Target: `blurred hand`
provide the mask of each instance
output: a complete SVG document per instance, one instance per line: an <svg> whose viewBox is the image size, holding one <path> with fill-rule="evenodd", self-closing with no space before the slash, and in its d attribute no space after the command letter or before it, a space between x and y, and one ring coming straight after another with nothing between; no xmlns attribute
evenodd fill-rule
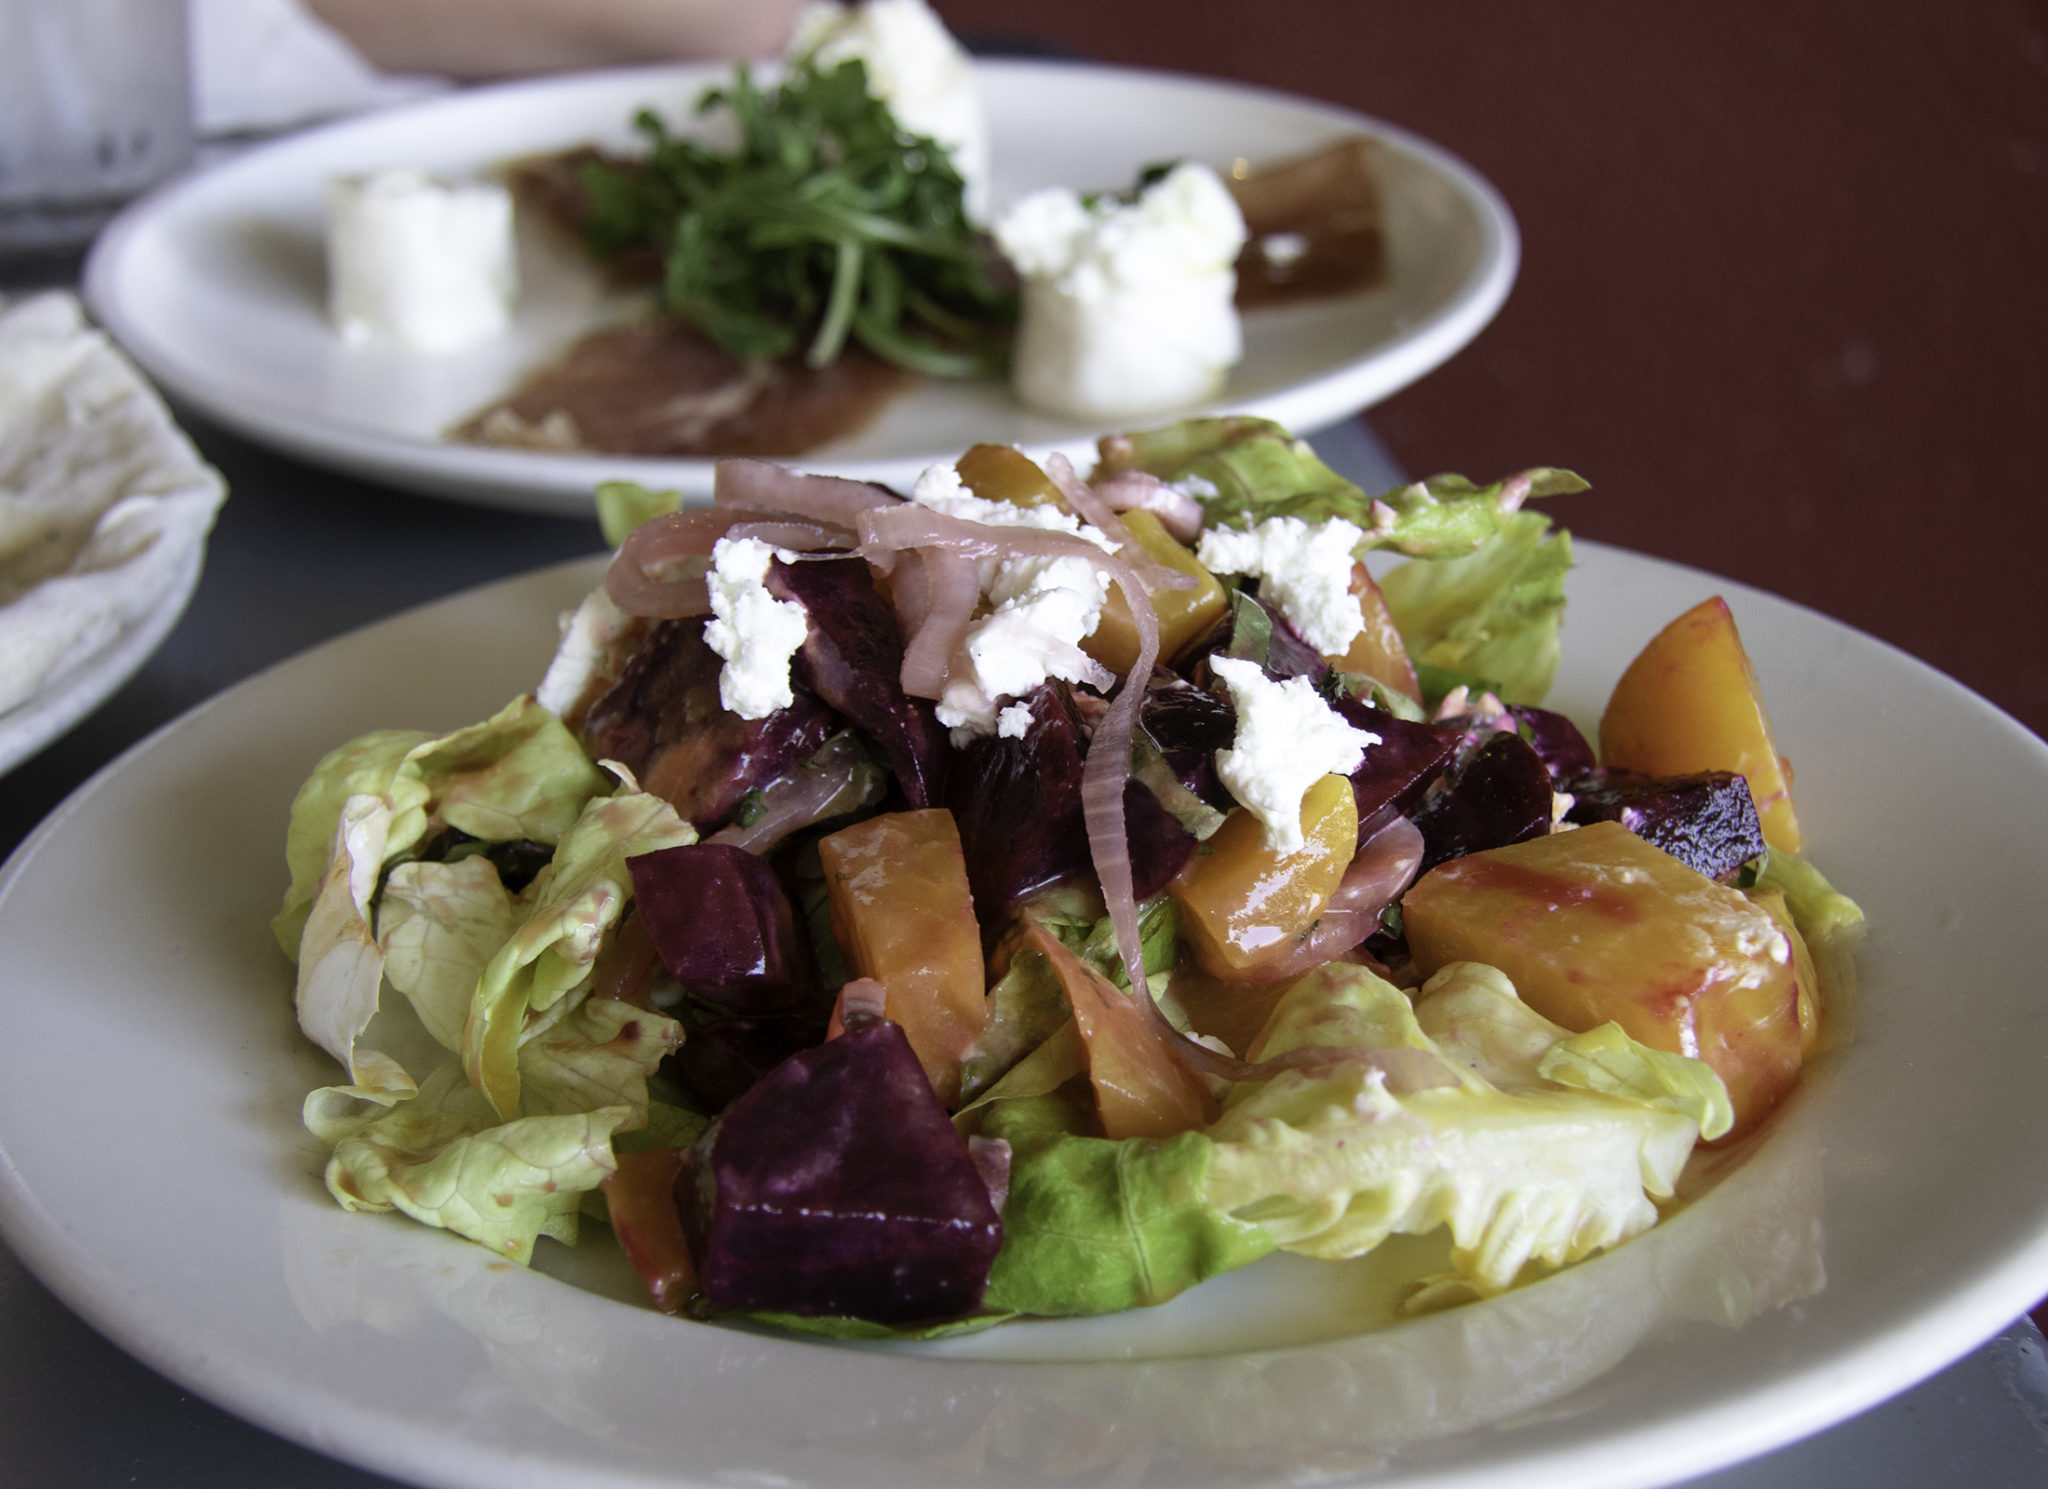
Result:
<svg viewBox="0 0 2048 1489"><path fill-rule="evenodd" d="M305 0L308 9L348 38L376 66L390 72L430 73L472 79L690 58L757 58L780 54L803 0Z"/></svg>

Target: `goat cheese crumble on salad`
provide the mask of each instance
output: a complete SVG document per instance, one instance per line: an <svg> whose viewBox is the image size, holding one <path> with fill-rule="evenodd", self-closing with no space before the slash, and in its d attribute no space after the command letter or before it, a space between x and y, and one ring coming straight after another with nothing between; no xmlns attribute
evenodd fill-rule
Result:
<svg viewBox="0 0 2048 1489"><path fill-rule="evenodd" d="M908 1337L1156 1304L1275 1250L1357 1258L1393 1235L1449 1231L1450 1269L1415 1289L1416 1309L1469 1301L1624 1241L1659 1221L1697 1144L1756 1131L1799 1078L1862 917L1807 861L1755 681L1727 606L1714 599L1673 620L1617 684L1594 741L1539 703L1555 668L1570 539L1523 503L1584 484L1547 468L1484 486L1445 476L1370 498L1268 421L1220 417L1105 438L1093 473L980 445L903 495L752 461L722 462L710 509L623 484L599 492L614 555L603 588L574 613L538 691L449 736L392 728L346 743L318 764L292 806L278 941L297 961L300 1026L346 1073L305 1102L342 1206L404 1213L524 1262L542 1236L573 1243L586 1220L609 1226L662 1308L842 1337ZM1281 563L1215 555L1276 533L1326 546L1358 624L1322 630L1304 615ZM1374 548L1408 559L1378 579L1361 560ZM1327 554L1315 613L1340 608Z"/></svg>

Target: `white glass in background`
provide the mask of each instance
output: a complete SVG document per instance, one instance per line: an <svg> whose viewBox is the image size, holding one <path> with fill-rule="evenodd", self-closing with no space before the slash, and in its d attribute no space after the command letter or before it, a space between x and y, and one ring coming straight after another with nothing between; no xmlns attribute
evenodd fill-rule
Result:
<svg viewBox="0 0 2048 1489"><path fill-rule="evenodd" d="M0 0L0 255L60 251L83 245L122 203L186 166L194 152L186 0Z"/></svg>

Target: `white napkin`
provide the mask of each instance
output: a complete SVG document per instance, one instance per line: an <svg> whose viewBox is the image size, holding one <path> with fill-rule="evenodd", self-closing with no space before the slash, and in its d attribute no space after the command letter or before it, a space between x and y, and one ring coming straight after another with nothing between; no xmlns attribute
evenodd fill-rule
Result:
<svg viewBox="0 0 2048 1489"><path fill-rule="evenodd" d="M203 543L225 492L220 474L201 460L152 389L103 334L86 326L77 299L66 292L49 292L0 307L0 716L23 704L103 650L168 597L194 549Z"/></svg>
<svg viewBox="0 0 2048 1489"><path fill-rule="evenodd" d="M195 127L201 137L273 132L321 119L368 111L448 89L449 79L387 75L376 71L341 34L314 17L296 0L189 0Z"/></svg>

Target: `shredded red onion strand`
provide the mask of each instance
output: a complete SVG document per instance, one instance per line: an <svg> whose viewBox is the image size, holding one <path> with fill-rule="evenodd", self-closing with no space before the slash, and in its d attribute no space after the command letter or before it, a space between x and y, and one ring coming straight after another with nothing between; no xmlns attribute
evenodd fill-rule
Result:
<svg viewBox="0 0 2048 1489"><path fill-rule="evenodd" d="M1133 470L1094 483L1092 489L1114 511L1145 510L1157 517L1168 534L1181 543L1191 545L1196 542L1205 524L1203 509L1195 498L1174 488L1148 472Z"/></svg>
<svg viewBox="0 0 2048 1489"><path fill-rule="evenodd" d="M980 595L978 561L953 552L929 550L922 553L926 606L923 619L906 642L900 676L901 687L908 696L935 700L942 697L955 651L971 623Z"/></svg>
<svg viewBox="0 0 2048 1489"><path fill-rule="evenodd" d="M1116 547L1149 591L1191 589L1198 583L1194 577L1174 569L1155 558L1134 539L1128 528L1103 499L1081 480L1066 455L1055 452L1046 459L1046 473L1078 516L1101 531Z"/></svg>
<svg viewBox="0 0 2048 1489"><path fill-rule="evenodd" d="M608 596L625 614L664 619L682 618L710 613L701 566L682 570L684 560L708 558L717 540L745 518L743 513L699 509L669 513L646 522L628 534L607 568L604 584Z"/></svg>
<svg viewBox="0 0 2048 1489"><path fill-rule="evenodd" d="M796 472L768 461L738 458L721 460L714 467L713 502L720 508L792 515L853 529L861 513L872 508L899 504L902 500L877 486L842 478Z"/></svg>

